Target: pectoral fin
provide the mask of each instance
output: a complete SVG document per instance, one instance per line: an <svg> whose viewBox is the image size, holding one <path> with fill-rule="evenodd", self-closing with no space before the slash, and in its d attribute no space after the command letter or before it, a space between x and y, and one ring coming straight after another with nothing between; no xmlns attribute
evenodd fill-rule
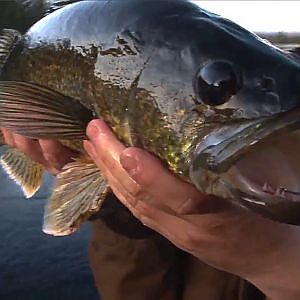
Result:
<svg viewBox="0 0 300 300"><path fill-rule="evenodd" d="M99 210L104 199L108 191L107 185L101 174L101 172L93 162L84 158L80 158L71 163L67 164L64 168L63 172L58 175L56 185L55 183L54 191L45 209L43 232L57 236L69 235L75 231L93 214Z"/></svg>
<svg viewBox="0 0 300 300"><path fill-rule="evenodd" d="M0 81L0 126L27 137L36 138L68 139L75 138L81 139L86 137L85 130L88 123L93 117L93 113L78 101L48 88L31 83L11 81Z"/></svg>
<svg viewBox="0 0 300 300"><path fill-rule="evenodd" d="M44 169L40 164L36 163L23 153L16 149L9 149L0 157L0 162L3 168L16 183L20 185L26 197L29 198L33 196L39 189L41 185L42 181L42 177Z"/></svg>

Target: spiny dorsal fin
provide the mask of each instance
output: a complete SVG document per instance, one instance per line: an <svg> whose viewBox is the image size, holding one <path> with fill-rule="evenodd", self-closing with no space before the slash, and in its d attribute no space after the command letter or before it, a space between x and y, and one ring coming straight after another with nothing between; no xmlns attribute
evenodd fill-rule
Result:
<svg viewBox="0 0 300 300"><path fill-rule="evenodd" d="M2 29L0 35L0 76L2 72L2 70L9 57L12 50L17 43L21 38L21 34L17 31L12 29Z"/></svg>
<svg viewBox="0 0 300 300"><path fill-rule="evenodd" d="M4 169L8 174L16 183L20 185L26 197L29 198L33 196L39 189L41 185L42 181L42 177L44 169L41 165L31 160L30 158L20 151L16 149L9 149L0 157L0 162Z"/></svg>
<svg viewBox="0 0 300 300"><path fill-rule="evenodd" d="M93 162L84 158L80 158L71 163L67 164L64 168L63 172L58 175L57 178L53 193L45 209L43 232L57 236L69 235L78 229L90 216L98 211L108 191L107 185L101 174L101 172Z"/></svg>
<svg viewBox="0 0 300 300"><path fill-rule="evenodd" d="M36 138L42 138L65 139L75 138L80 139L85 138L85 130L88 123L93 117L93 113L78 101L46 87L31 83L11 81L0 81L0 126L27 137Z"/></svg>

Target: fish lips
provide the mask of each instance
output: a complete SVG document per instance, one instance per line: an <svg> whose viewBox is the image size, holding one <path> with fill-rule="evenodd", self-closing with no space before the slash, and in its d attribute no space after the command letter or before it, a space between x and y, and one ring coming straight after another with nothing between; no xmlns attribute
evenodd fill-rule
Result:
<svg viewBox="0 0 300 300"><path fill-rule="evenodd" d="M250 151L255 149L276 135L280 135L300 128L300 108L267 117L222 124L217 128L208 133L198 144L193 154L190 172L196 171L198 169L204 169L212 172L216 174L220 174L226 172L237 160Z"/></svg>
<svg viewBox="0 0 300 300"><path fill-rule="evenodd" d="M232 203L244 208L249 209L273 220L294 225L300 225L300 196L289 199L276 194L258 193L241 189L233 184L227 179L226 175L230 168L234 166L238 160L245 157L250 151L254 151L263 146L274 138L298 129L300 128L300 107L290 111L267 117L228 124L219 125L219 127L212 131L203 138L197 146L194 152L190 169L190 177L192 182L201 190L206 193L220 196L229 199Z"/></svg>

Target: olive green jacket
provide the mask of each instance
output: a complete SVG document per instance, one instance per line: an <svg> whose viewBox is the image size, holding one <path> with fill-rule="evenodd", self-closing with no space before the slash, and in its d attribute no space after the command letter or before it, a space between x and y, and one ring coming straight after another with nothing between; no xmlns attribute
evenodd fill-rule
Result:
<svg viewBox="0 0 300 300"><path fill-rule="evenodd" d="M264 296L248 282L238 277L218 270L209 266L190 255L180 250L165 239L152 231L146 228L130 215L126 208L120 206L119 201L110 198L99 217L92 222L92 237L89 250L90 261L96 284L102 300L265 300Z"/></svg>

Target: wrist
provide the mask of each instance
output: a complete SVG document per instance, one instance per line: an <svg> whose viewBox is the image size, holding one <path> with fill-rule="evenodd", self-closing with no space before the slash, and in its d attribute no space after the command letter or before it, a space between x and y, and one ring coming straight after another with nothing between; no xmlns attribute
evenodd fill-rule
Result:
<svg viewBox="0 0 300 300"><path fill-rule="evenodd" d="M300 300L300 227L274 223L276 228L276 233L271 240L270 246L266 250L265 255L261 255L262 259L257 266L256 270L244 275L243 277L251 282L265 294L268 300Z"/></svg>

